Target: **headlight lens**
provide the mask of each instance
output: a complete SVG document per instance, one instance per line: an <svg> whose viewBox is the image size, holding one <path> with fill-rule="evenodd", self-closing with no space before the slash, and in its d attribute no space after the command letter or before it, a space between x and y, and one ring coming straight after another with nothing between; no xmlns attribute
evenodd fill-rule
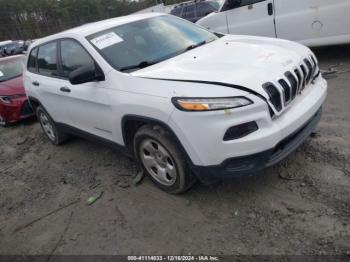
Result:
<svg viewBox="0 0 350 262"><path fill-rule="evenodd" d="M207 111L220 110L236 108L253 104L251 100L245 97L238 97L216 98L182 98L178 97L172 99L173 104L179 109L185 111Z"/></svg>

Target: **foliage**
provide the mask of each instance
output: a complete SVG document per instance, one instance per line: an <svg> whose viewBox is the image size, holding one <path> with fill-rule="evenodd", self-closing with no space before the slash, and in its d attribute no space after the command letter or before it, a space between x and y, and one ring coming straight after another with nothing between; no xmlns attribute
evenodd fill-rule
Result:
<svg viewBox="0 0 350 262"><path fill-rule="evenodd" d="M161 3L160 0L142 0L138 1L124 0L0 0L0 41L10 39L14 40L19 39L25 40L38 38L68 29L69 28L87 23L114 17L126 15L151 6ZM171 4L183 1L181 0L166 0L164 4Z"/></svg>

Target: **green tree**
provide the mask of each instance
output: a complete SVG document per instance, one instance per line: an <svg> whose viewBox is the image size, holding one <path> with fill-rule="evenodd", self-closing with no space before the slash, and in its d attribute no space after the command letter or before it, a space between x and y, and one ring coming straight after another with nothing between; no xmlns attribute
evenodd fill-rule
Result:
<svg viewBox="0 0 350 262"><path fill-rule="evenodd" d="M128 0L0 0L0 41L11 39L24 39L22 40L39 38L87 23L114 17L123 16L154 5L161 1L149 0L134 1ZM165 0L166 4L172 4L176 2L180 2L183 0Z"/></svg>

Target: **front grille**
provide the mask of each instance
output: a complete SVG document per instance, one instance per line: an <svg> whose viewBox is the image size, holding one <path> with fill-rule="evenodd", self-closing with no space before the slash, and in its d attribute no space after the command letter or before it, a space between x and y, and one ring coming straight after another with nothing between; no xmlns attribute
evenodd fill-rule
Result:
<svg viewBox="0 0 350 262"><path fill-rule="evenodd" d="M269 82L262 85L266 93L268 94L270 103L272 104L274 111L280 112L283 111L284 107L296 98L314 78L315 74L317 71L317 63L314 57L310 55L310 57L303 60L300 65L295 68L291 71L285 72L284 77L280 79L278 79L276 84Z"/></svg>
<svg viewBox="0 0 350 262"><path fill-rule="evenodd" d="M22 116L27 116L33 113L33 111L28 101L24 102L24 103L21 110L21 116L24 117Z"/></svg>

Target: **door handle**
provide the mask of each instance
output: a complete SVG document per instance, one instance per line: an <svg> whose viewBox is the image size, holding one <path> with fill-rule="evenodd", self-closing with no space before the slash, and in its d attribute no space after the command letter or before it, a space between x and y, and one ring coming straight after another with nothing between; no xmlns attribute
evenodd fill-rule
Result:
<svg viewBox="0 0 350 262"><path fill-rule="evenodd" d="M269 16L273 15L273 3L268 3L267 7L268 9L268 14Z"/></svg>
<svg viewBox="0 0 350 262"><path fill-rule="evenodd" d="M60 91L69 93L70 92L72 91L67 87L62 87L61 86Z"/></svg>
<svg viewBox="0 0 350 262"><path fill-rule="evenodd" d="M37 86L41 85L40 84L38 81L34 81L33 83L32 81L32 85Z"/></svg>

